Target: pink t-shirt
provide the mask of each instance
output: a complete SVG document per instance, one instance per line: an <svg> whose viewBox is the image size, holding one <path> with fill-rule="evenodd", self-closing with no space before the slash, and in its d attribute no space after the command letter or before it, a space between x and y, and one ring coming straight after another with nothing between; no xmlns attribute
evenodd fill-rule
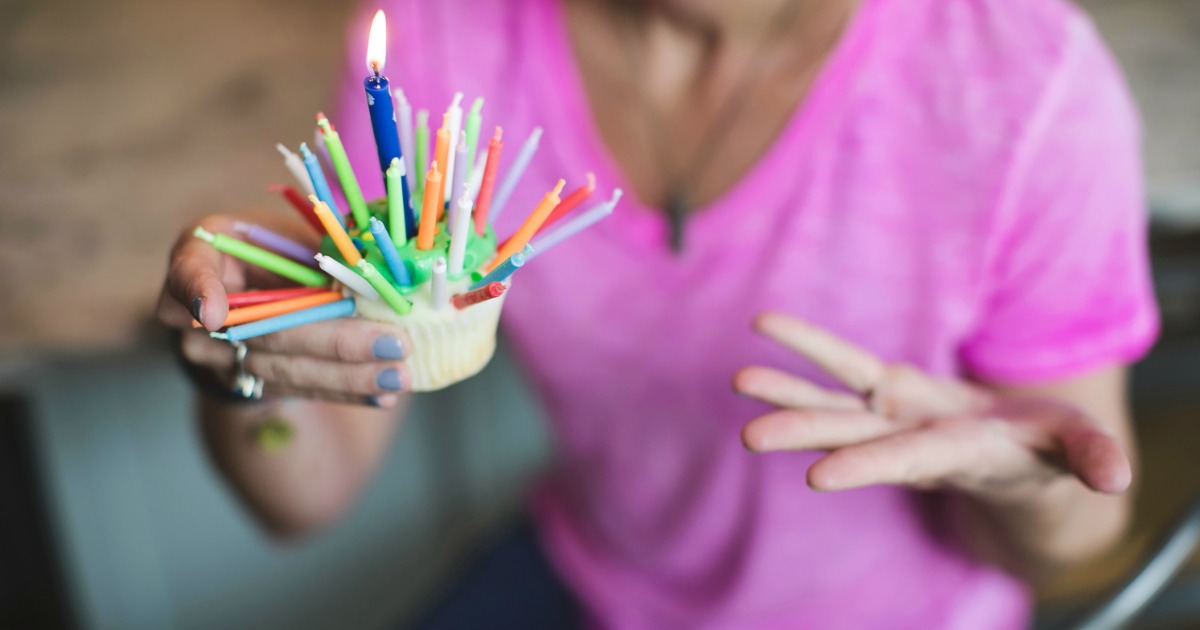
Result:
<svg viewBox="0 0 1200 630"><path fill-rule="evenodd" d="M752 315L776 308L827 328L891 360L908 362L935 374L1027 383L1059 379L1142 355L1158 331L1145 250L1145 220L1136 114L1121 77L1088 19L1059 0L865 0L808 96L761 160L734 188L690 219L683 255L667 251L664 217L627 194L613 216L518 271L502 324L545 404L558 458L533 502L534 514L549 556L596 626L619 628L1018 628L1028 622L1029 596L1021 583L953 548L935 498L888 486L819 495L804 484L813 453L750 454L739 443L742 424L769 408L731 393L730 377L740 366L763 363L832 385L808 363L751 333ZM540 150L497 226L508 235L560 176L573 188L592 170L599 180L598 200L615 187L631 190L593 125L558 0L393 0L383 2L391 31L387 73L417 107L429 108L435 125L456 90L486 97L484 135L497 123L505 128L505 167L533 126L545 128ZM361 85L368 12L356 19L337 123L361 175L377 170ZM363 176L368 194L381 194L380 181Z"/></svg>

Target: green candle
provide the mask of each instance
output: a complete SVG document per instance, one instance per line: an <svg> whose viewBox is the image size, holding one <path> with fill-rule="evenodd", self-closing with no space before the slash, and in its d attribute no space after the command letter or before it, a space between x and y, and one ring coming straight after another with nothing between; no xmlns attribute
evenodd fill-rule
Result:
<svg viewBox="0 0 1200 630"><path fill-rule="evenodd" d="M415 163L417 171L414 175L417 183L417 189L413 199L414 213L419 214L422 204L415 200L424 200L424 180L429 168L429 161L428 148L430 131L429 133L428 120L429 114L427 110L419 110L416 117L417 123L415 134Z"/></svg>
<svg viewBox="0 0 1200 630"><path fill-rule="evenodd" d="M473 102L470 110L465 122L465 128L466 140L468 151L468 160L466 166L464 181L470 181L471 174L476 160L476 152L481 123L481 110L485 100L481 97L477 97Z"/></svg>
<svg viewBox="0 0 1200 630"><path fill-rule="evenodd" d="M394 243L402 247L407 241L407 228L405 218L404 202L401 188L403 176L400 170L400 158L394 158L386 171L387 202L389 223L389 233Z"/></svg>
<svg viewBox="0 0 1200 630"><path fill-rule="evenodd" d="M380 295L387 304L398 314L404 316L412 310L412 303L402 296L371 263L365 260L359 260L357 267L363 277Z"/></svg>
<svg viewBox="0 0 1200 630"><path fill-rule="evenodd" d="M365 200L358 183L339 135L333 128L324 114L318 114L318 124L322 132L327 151L344 193L352 214L359 229L365 229L370 217Z"/></svg>
<svg viewBox="0 0 1200 630"><path fill-rule="evenodd" d="M319 271L237 239L220 233L214 234L198 226L194 231L195 236L211 244L215 249L272 272L306 286L317 287L330 285L330 278Z"/></svg>

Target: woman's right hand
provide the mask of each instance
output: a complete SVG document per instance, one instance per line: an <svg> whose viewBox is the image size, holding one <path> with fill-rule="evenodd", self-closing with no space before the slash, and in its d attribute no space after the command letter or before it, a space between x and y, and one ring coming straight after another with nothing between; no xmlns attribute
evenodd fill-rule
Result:
<svg viewBox="0 0 1200 630"><path fill-rule="evenodd" d="M311 324L247 340L246 371L264 380L264 396L292 396L381 407L394 407L410 380L404 361L410 342L403 330L395 326L353 318L344 318ZM186 361L215 378L218 383L231 384L234 372L234 347L229 343L212 338L207 334L220 328L228 313L227 292L289 286L288 280L217 251L192 235L193 225L181 235L171 253L169 267L158 305L158 319L165 324L181 330L181 352ZM251 221L316 248L318 239L306 224L263 215L235 217L239 220ZM216 214L195 224L215 233L233 234L234 216ZM204 326L193 328L193 318Z"/></svg>

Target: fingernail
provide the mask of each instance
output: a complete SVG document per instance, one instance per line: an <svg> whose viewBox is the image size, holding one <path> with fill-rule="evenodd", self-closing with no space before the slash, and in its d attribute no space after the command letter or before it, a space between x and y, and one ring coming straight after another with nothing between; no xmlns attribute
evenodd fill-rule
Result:
<svg viewBox="0 0 1200 630"><path fill-rule="evenodd" d="M379 396L370 395L365 398L366 404L372 407L378 408L382 408L382 406Z"/></svg>
<svg viewBox="0 0 1200 630"><path fill-rule="evenodd" d="M400 360L404 358L404 352L399 340L395 337L391 335L382 335L375 340L372 346L372 354L376 359L389 360Z"/></svg>
<svg viewBox="0 0 1200 630"><path fill-rule="evenodd" d="M191 312L196 321L203 325L203 312L204 298L201 296L197 296L192 299L191 306Z"/></svg>
<svg viewBox="0 0 1200 630"><path fill-rule="evenodd" d="M377 378L377 385L382 389L390 391L399 391L402 386L399 371L393 368L389 368L380 372Z"/></svg>

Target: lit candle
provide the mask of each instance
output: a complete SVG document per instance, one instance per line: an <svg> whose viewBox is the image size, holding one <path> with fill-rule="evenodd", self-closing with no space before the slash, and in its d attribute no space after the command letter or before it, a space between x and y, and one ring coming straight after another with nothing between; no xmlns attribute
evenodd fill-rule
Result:
<svg viewBox="0 0 1200 630"><path fill-rule="evenodd" d="M418 110L416 117L417 125L415 133L415 142L416 172L414 176L417 180L416 193L418 199L424 199L424 177L429 167L429 143L428 110Z"/></svg>
<svg viewBox="0 0 1200 630"><path fill-rule="evenodd" d="M523 266L531 252L528 247L524 250L513 254L499 264L482 278L470 286L472 290L482 287L494 282L503 282L513 275L515 271Z"/></svg>
<svg viewBox="0 0 1200 630"><path fill-rule="evenodd" d="M216 332L210 333L210 337L236 342L304 325L354 315L355 307L353 299L345 299L246 324L231 327L223 333Z"/></svg>
<svg viewBox="0 0 1200 630"><path fill-rule="evenodd" d="M481 117L481 110L485 100L481 97L477 97L473 102L470 110L467 116L464 131L468 148L468 160L465 164L467 168L467 180L469 181L475 170L475 164L478 140L482 120Z"/></svg>
<svg viewBox="0 0 1200 630"><path fill-rule="evenodd" d="M445 165L444 173L445 181L444 199L450 200L458 187L451 187L451 181L454 175L457 159L455 154L461 135L463 119L463 111L461 107L463 96L462 92L456 92L446 113L449 138L447 161L438 163Z"/></svg>
<svg viewBox="0 0 1200 630"><path fill-rule="evenodd" d="M566 182L560 179L553 190L546 194L514 235L498 248L497 254L488 271L496 268L504 259L522 249L534 235L553 209L560 201L559 194Z"/></svg>
<svg viewBox="0 0 1200 630"><path fill-rule="evenodd" d="M441 176L441 180L445 180L451 176L451 172L446 168L451 150L450 143L450 136L448 114L443 115L443 124L436 133L435 151L434 158L434 165L440 165L439 172ZM440 217L447 195L443 181L443 186L439 191L437 207L438 211Z"/></svg>
<svg viewBox="0 0 1200 630"><path fill-rule="evenodd" d="M491 222L497 220L515 189L538 147L543 130L537 126L523 144L512 165L499 186L492 204L492 213Z"/></svg>
<svg viewBox="0 0 1200 630"><path fill-rule="evenodd" d="M318 113L317 118L318 125L321 130L330 159L337 175L351 212L359 229L365 228L369 217L369 213L362 193L344 148L341 142L340 137L323 113Z"/></svg>
<svg viewBox="0 0 1200 630"><path fill-rule="evenodd" d="M499 297L505 292L506 286L499 282L494 282L485 286L454 296L451 301L453 305L456 309L461 310L475 304Z"/></svg>
<svg viewBox="0 0 1200 630"><path fill-rule="evenodd" d="M455 159L453 160L457 165L453 173L453 180L452 185L449 189L449 198L448 196L450 215L448 225L455 225L455 214L457 206L452 195L457 194L461 196L465 193L465 166L469 161L465 137L459 140L455 153Z"/></svg>
<svg viewBox="0 0 1200 630"><path fill-rule="evenodd" d="M595 178L593 174L589 172L586 177L586 183L566 196L558 205L539 229L539 233L545 230L583 202L590 197L594 190L595 186Z"/></svg>
<svg viewBox="0 0 1200 630"><path fill-rule="evenodd" d="M474 213L475 219L475 227L477 234L483 235L488 224L488 214L491 203L499 162L503 146L501 126L496 128L494 135L489 143L486 161L481 181L481 185L476 200Z"/></svg>
<svg viewBox="0 0 1200 630"><path fill-rule="evenodd" d="M446 272L447 274L447 264L444 257L439 257L434 262L432 266L431 281L431 299L432 305L435 310L441 310L448 304L447 285Z"/></svg>
<svg viewBox="0 0 1200 630"><path fill-rule="evenodd" d="M417 249L422 250L432 249L435 235L437 230L438 200L442 189L441 184L441 176L437 169L437 162L433 162L426 176L426 183L423 206L419 222L419 227L417 237Z"/></svg>
<svg viewBox="0 0 1200 630"><path fill-rule="evenodd" d="M306 143L302 143L300 147L304 164L307 169L315 189L315 194L319 199L327 204L339 222L345 225L327 180L316 155L309 148Z"/></svg>
<svg viewBox="0 0 1200 630"><path fill-rule="evenodd" d="M347 288L364 297L377 300L382 299L378 292L365 280L353 271L335 259L318 253L316 259L320 268Z"/></svg>
<svg viewBox="0 0 1200 630"><path fill-rule="evenodd" d="M542 253L570 237L598 222L611 214L622 195L622 189L616 189L610 200L596 205L586 210L552 230L541 233L531 244L534 251L526 258L531 259L536 255Z"/></svg>
<svg viewBox="0 0 1200 630"><path fill-rule="evenodd" d="M396 105L402 154L405 156L405 165L406 169L405 180L409 190L413 191L417 190L414 171L419 168L414 161L414 168L408 168L407 163L413 160L415 156L414 147L412 109L402 89L397 89L396 94ZM405 203L410 203L412 199L407 199Z"/></svg>
<svg viewBox="0 0 1200 630"><path fill-rule="evenodd" d="M194 231L194 236L211 244L215 249L272 272L306 286L324 286L330 283L328 279L318 271L268 251L220 233L214 234L198 226Z"/></svg>
<svg viewBox="0 0 1200 630"><path fill-rule="evenodd" d="M243 235L246 239L304 264L310 264L313 256L316 252L311 248L261 226L240 221L235 221L233 228L235 232Z"/></svg>
<svg viewBox="0 0 1200 630"><path fill-rule="evenodd" d="M362 276L375 289L385 302L399 315L406 315L412 310L412 303L402 296L372 264L365 260L360 260L356 265Z"/></svg>
<svg viewBox="0 0 1200 630"><path fill-rule="evenodd" d="M370 231L374 238L389 271L397 284L403 286L411 286L412 282L406 267L400 258L393 242L382 222L372 216L370 220Z"/></svg>
<svg viewBox="0 0 1200 630"><path fill-rule="evenodd" d="M301 296L230 310L221 327L237 325L259 320L296 311L307 308L336 301L343 298L339 291L324 291L316 294ZM193 321L193 328L198 328L202 326L199 321Z"/></svg>
<svg viewBox="0 0 1200 630"><path fill-rule="evenodd" d="M309 175L300 157L293 152L287 147L281 143L277 143L276 147L279 152L283 156L285 165L299 184L306 194L314 194L314 187Z"/></svg>
<svg viewBox="0 0 1200 630"><path fill-rule="evenodd" d="M382 74L386 59L386 20L383 10L378 10L373 18L368 39L366 63L370 74L365 78L363 83L368 105L373 133L376 145L381 174L385 173L394 158L402 157L399 135L389 80Z"/></svg>
<svg viewBox="0 0 1200 630"><path fill-rule="evenodd" d="M471 203L467 186L463 185L456 207L456 211L452 216L451 237L448 274L455 279L463 273L466 246L471 234Z"/></svg>
<svg viewBox="0 0 1200 630"><path fill-rule="evenodd" d="M314 211L322 223L334 244L348 265L355 265L361 259L361 255L345 230L336 219L327 205L314 196L309 198L314 204Z"/></svg>
<svg viewBox="0 0 1200 630"><path fill-rule="evenodd" d="M288 202L305 220L310 225L319 233L323 235L325 231L318 218L313 214L311 205L300 192L290 186L274 184L267 187L270 192L279 192Z"/></svg>
<svg viewBox="0 0 1200 630"><path fill-rule="evenodd" d="M227 294L227 303L230 308L236 308L316 294L326 290L322 287L300 287L294 288L263 290L254 290Z"/></svg>
<svg viewBox="0 0 1200 630"><path fill-rule="evenodd" d="M402 244L407 242L411 231L415 232L416 226L408 196L405 162L399 158L394 158L386 173L389 227L392 238Z"/></svg>

